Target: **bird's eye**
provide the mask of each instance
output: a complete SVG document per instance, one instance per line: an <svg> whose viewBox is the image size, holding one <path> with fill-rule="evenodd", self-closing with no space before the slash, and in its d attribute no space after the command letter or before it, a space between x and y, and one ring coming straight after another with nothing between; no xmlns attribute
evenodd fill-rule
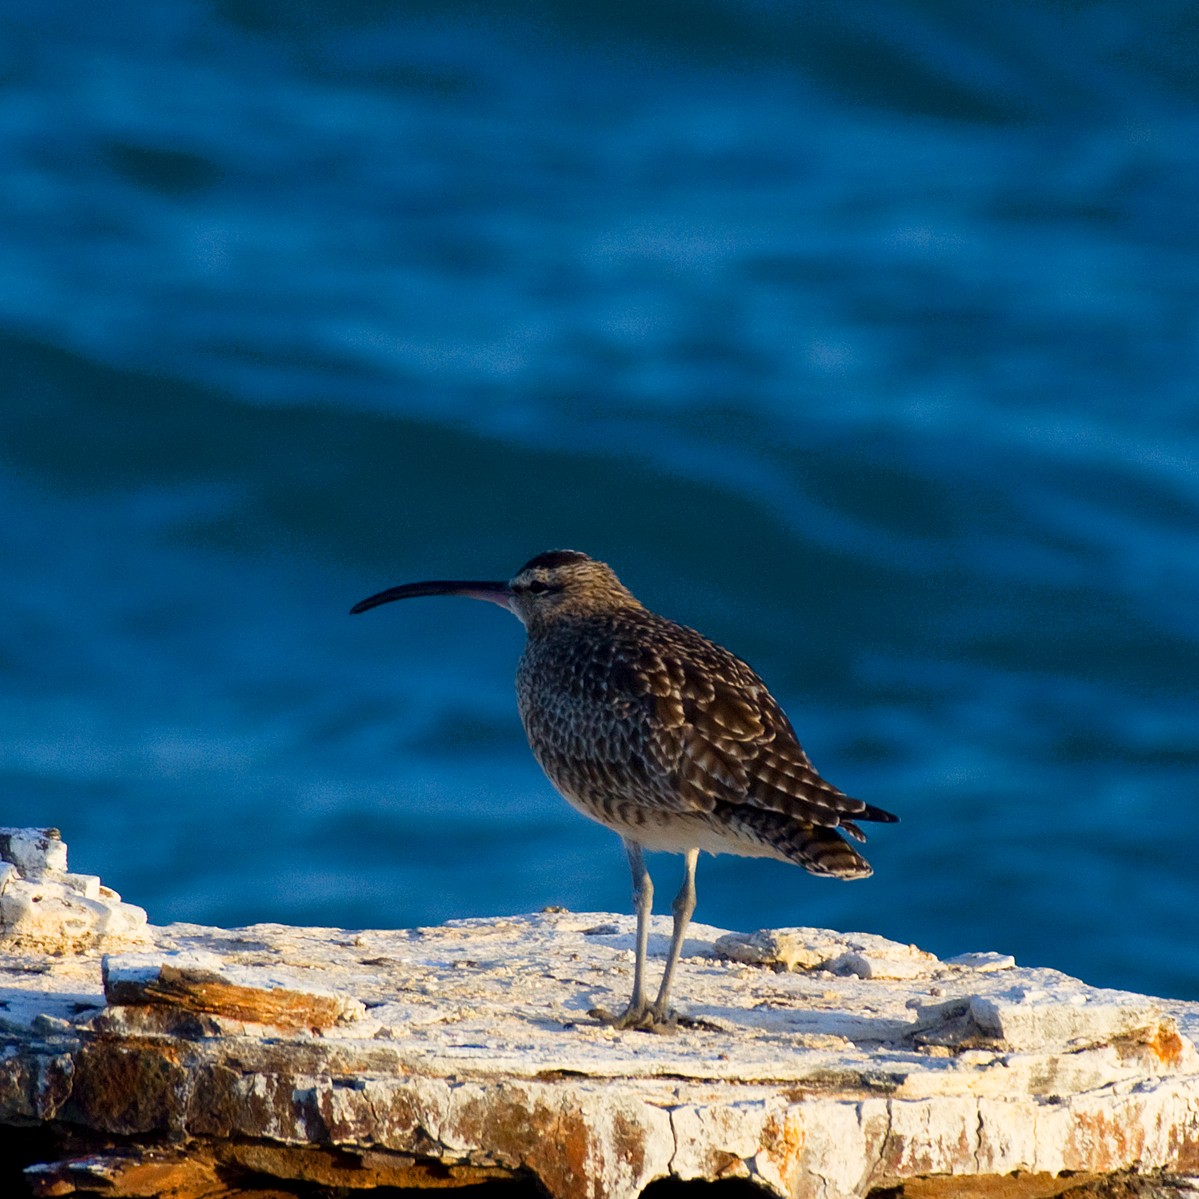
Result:
<svg viewBox="0 0 1199 1199"><path fill-rule="evenodd" d="M529 582L526 586L527 591L534 594L542 594L550 589L548 584L542 580L534 579Z"/></svg>

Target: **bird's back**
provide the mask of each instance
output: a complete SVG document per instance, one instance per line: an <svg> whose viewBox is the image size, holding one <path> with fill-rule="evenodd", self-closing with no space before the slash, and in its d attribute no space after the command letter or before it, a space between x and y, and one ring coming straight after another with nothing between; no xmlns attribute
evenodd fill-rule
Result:
<svg viewBox="0 0 1199 1199"><path fill-rule="evenodd" d="M871 868L836 830L864 840L854 820L894 820L890 814L845 795L817 775L782 710L754 671L734 655L695 631L633 605L612 610L580 613L532 629L516 676L520 712L534 755L558 790L579 810L648 848L679 851L695 846L712 851L783 858L818 874L862 878Z"/></svg>

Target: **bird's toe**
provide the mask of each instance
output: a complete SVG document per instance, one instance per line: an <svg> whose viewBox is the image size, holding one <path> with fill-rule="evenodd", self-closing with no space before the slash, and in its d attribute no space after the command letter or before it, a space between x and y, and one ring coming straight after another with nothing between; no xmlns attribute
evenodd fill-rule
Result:
<svg viewBox="0 0 1199 1199"><path fill-rule="evenodd" d="M652 1006L630 1004L624 1011L615 1014L603 1008L592 1008L588 1014L602 1024L617 1030L632 1030L663 1034L670 1034L676 1031L678 1022L677 1013L671 1010L663 1012Z"/></svg>

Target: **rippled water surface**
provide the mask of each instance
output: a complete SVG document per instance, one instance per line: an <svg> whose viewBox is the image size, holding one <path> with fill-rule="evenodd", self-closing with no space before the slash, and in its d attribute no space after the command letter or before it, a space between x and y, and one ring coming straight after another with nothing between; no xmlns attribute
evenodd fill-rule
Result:
<svg viewBox="0 0 1199 1199"><path fill-rule="evenodd" d="M944 953L996 948L1106 984L1199 997L1199 697L1199 131L1195 12L1187 5L1013 5L1000 12L896 0L853 10L834 4L527 5L323 3L291 16L251 0L105 7L9 2L0 14L0 823L60 825L77 869L97 873L158 920L396 926L551 905L626 910L629 887L618 841L557 799L524 747L510 684L523 633L499 608L434 599L349 619L349 604L387 584L421 577L503 577L538 550L566 544L609 560L644 602L725 642L764 674L826 776L904 819L873 831L869 882L828 884L785 865L723 857L701 863L699 918L732 928L812 923L874 931ZM654 862L664 908L678 863Z"/></svg>

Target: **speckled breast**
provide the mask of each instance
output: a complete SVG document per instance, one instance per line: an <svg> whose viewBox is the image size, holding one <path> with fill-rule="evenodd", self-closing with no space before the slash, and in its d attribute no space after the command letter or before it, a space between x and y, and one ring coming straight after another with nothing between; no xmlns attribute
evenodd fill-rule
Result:
<svg viewBox="0 0 1199 1199"><path fill-rule="evenodd" d="M670 809L673 786L669 764L662 760L661 747L654 744L647 701L626 687L620 633L598 621L594 624L577 622L529 639L519 665L516 683L520 715L533 753L552 783L570 803L585 814L620 831L641 829L657 813Z"/></svg>

